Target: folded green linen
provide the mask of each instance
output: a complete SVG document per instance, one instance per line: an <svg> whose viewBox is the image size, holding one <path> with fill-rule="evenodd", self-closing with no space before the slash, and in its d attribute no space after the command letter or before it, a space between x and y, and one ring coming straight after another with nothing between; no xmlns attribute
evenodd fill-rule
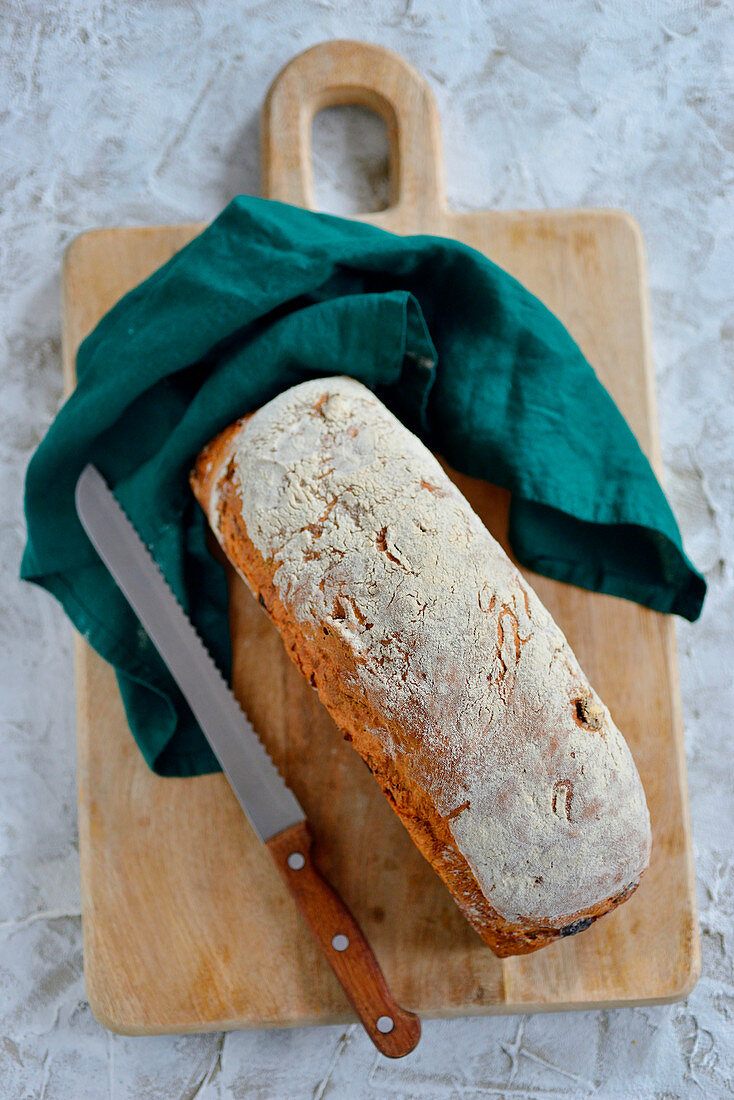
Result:
<svg viewBox="0 0 734 1100"><path fill-rule="evenodd" d="M225 425L305 378L348 373L367 385L420 437L459 470L511 489L510 538L518 559L533 571L695 620L701 609L706 584L684 553L677 524L662 490L627 424L565 328L533 295L481 254L452 240L425 236L399 237L370 226L251 197L238 197L210 227L110 310L78 350L76 390L60 411L29 465L25 501L28 537L20 575L52 591L84 637L115 669L132 731L150 767L162 775L188 776L218 769L216 761L170 675L86 537L74 510L74 485L83 466L92 460L105 475L225 674L231 661L224 572L206 550L204 517L189 491L188 472L199 449Z"/></svg>

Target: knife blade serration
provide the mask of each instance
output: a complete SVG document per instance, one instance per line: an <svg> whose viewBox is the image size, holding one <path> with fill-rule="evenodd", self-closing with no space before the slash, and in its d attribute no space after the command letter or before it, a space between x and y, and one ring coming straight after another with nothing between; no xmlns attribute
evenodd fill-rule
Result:
<svg viewBox="0 0 734 1100"><path fill-rule="evenodd" d="M158 650L187 701L255 831L264 841L305 818L304 812L279 773L269 754L139 535L98 470L89 463L78 479L75 495L77 513L88 536Z"/></svg>

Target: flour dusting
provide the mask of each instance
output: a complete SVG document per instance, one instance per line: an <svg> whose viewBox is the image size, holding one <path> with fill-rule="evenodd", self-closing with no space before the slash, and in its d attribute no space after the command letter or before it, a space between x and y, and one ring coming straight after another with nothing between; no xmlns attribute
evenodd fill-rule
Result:
<svg viewBox="0 0 734 1100"><path fill-rule="evenodd" d="M235 475L248 535L259 552L275 565L274 584L298 621L343 637L355 655L354 667L344 672L345 686L419 746L408 755L400 737L377 730L385 749L434 801L491 905L507 920L555 920L597 904L637 881L648 862L650 837L644 793L627 745L585 678L560 629L428 450L362 385L345 377L304 382L274 399L245 423L236 440ZM217 494L210 512L216 530Z"/></svg>

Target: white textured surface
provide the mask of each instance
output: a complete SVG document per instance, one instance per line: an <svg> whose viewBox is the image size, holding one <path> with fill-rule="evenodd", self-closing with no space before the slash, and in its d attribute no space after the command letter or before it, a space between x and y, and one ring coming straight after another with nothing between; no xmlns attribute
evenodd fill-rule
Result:
<svg viewBox="0 0 734 1100"><path fill-rule="evenodd" d="M3 4L0 22L0 342L2 353L0 522L3 614L0 619L0 1097L66 1100L192 1098L453 1100L457 1097L725 1097L734 1090L734 810L732 799L734 432L732 248L732 73L724 68L734 54L731 7L715 0L495 0L374 0L365 6L326 0L250 3L201 0L115 4L29 0ZM19 496L25 464L59 406L60 392L58 276L62 248L79 232L92 226L180 221L213 216L234 192L258 190L257 116L266 85L288 57L316 41L340 35L382 42L402 52L428 76L442 111L450 200L459 208L615 205L628 209L641 223L648 249L666 484L692 554L711 586L703 618L678 628L703 948L703 978L686 1002L672 1007L427 1023L418 1052L398 1065L381 1059L355 1027L130 1040L107 1034L92 1018L84 997L79 914L71 631L48 595L15 582L24 534ZM331 121L318 125L322 154L320 194L335 213L354 208L342 185L346 148ZM384 189L384 174L371 158L363 195ZM357 121L370 149L377 149L376 128Z"/></svg>

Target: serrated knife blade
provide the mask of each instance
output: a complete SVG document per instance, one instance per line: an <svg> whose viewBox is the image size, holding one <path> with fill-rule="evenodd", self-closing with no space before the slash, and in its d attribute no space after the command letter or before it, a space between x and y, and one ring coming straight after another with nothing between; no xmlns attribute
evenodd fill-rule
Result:
<svg viewBox="0 0 734 1100"><path fill-rule="evenodd" d="M154 643L199 723L253 828L264 842L305 818L305 814L269 756L263 744L137 532L97 469L87 464L77 483L75 497L77 512L87 535Z"/></svg>
<svg viewBox="0 0 734 1100"><path fill-rule="evenodd" d="M76 485L76 506L80 521L98 553L138 617L184 695L231 784L241 806L271 856L327 960L374 1044L388 1057L401 1057L416 1048L422 1029L418 1017L396 1003L363 931L341 898L320 873L312 858L312 836L304 812L280 775L256 733L134 527L97 469L91 464L84 469Z"/></svg>

